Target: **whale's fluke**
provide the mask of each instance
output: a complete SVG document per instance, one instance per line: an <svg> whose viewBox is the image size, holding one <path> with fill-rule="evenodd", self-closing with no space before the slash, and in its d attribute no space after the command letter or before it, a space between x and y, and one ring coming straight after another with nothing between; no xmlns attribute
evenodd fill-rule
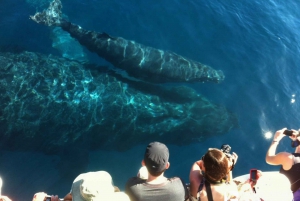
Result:
<svg viewBox="0 0 300 201"><path fill-rule="evenodd" d="M62 13L61 8L62 10L62 4L60 0L55 0L51 2L49 7L45 10L43 12L39 12L34 15L35 16L30 16L30 18L40 24L43 24L47 26L60 26L60 25L62 18Z"/></svg>

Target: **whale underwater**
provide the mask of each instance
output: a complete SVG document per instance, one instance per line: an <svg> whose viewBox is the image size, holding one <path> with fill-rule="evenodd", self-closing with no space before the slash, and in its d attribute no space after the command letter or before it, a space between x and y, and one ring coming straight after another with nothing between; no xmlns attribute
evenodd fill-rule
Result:
<svg viewBox="0 0 300 201"><path fill-rule="evenodd" d="M66 148L80 150L114 150L123 151L144 143L155 140L169 144L182 145L203 141L210 137L223 134L239 126L237 116L221 105L213 104L194 90L186 86L169 87L155 84L169 81L176 82L184 82L209 81L218 82L224 79L223 73L215 70L198 62L188 60L174 53L154 49L120 38L113 38L104 33L100 34L82 29L78 26L61 19L61 4L60 0L53 0L48 9L31 17L35 21L49 26L56 25L68 30L81 43L119 68L126 70L128 74L139 79L130 79L122 76L109 68L97 67L59 57L30 52L13 53L5 52L0 52L0 128L1 134L0 149L8 150L40 151L51 154L58 154Z"/></svg>
<svg viewBox="0 0 300 201"><path fill-rule="evenodd" d="M156 140L175 145L183 145L202 141L209 137L223 134L238 126L237 117L223 106L213 104L189 87L181 86L172 88L124 78L113 71L68 60L64 58L30 52L14 53L0 52L0 125L1 137L0 146L1 150L15 150L38 151L55 154L63 147L93 150L99 149L106 150L117 150L122 151L143 143L147 143L151 140Z"/></svg>
<svg viewBox="0 0 300 201"><path fill-rule="evenodd" d="M40 24L43 24L49 26L57 26L68 32L72 37L78 40L80 44L86 47L90 51L96 53L116 67L126 71L128 75L148 82L158 83L173 82L213 82L218 83L224 80L224 75L222 71L216 70L209 66L196 61L191 60L170 51L164 51L150 47L145 46L136 42L124 39L120 37L113 37L105 33L99 33L92 31L85 30L81 27L62 18L62 5L60 0L53 0L47 9L42 12L38 12L34 16L30 16L31 19Z"/></svg>

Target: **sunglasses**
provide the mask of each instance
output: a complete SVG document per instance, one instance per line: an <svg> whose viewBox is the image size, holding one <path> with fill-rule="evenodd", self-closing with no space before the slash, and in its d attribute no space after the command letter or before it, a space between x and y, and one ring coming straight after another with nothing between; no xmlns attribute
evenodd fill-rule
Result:
<svg viewBox="0 0 300 201"><path fill-rule="evenodd" d="M300 145L300 141L298 139L294 141L291 141L291 146L294 148Z"/></svg>

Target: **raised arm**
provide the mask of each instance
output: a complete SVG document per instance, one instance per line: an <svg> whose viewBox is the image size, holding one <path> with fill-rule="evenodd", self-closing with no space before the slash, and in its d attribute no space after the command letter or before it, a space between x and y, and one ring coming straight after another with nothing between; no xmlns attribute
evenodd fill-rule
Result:
<svg viewBox="0 0 300 201"><path fill-rule="evenodd" d="M238 155L234 152L233 151L231 158L229 160L229 166L230 170L227 176L227 182L233 182L232 171L234 168L238 158Z"/></svg>
<svg viewBox="0 0 300 201"><path fill-rule="evenodd" d="M64 198L63 200L66 201L72 201L72 196L69 192Z"/></svg>
<svg viewBox="0 0 300 201"><path fill-rule="evenodd" d="M274 136L273 140L267 152L266 157L266 162L271 165L281 165L284 167L282 168L286 170L290 169L293 164L293 161L292 154L287 152L281 152L277 154L276 153L276 149L281 139L285 136L283 133L286 129L287 128L283 128L283 129L277 131Z"/></svg>
<svg viewBox="0 0 300 201"><path fill-rule="evenodd" d="M8 197L3 195L0 196L0 201L10 201L12 200Z"/></svg>

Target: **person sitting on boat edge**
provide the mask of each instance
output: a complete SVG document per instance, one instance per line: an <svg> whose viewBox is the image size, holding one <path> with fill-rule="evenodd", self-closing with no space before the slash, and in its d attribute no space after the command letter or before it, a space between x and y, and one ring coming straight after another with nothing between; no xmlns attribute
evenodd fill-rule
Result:
<svg viewBox="0 0 300 201"><path fill-rule="evenodd" d="M142 162L142 166L146 166L148 173L147 178L141 178L141 173L139 177L134 177L129 179L126 184L125 189L125 193L130 197L131 201L149 201L153 200L158 201L181 201L189 199L189 194L186 186L183 180L179 177L167 178L164 176L164 172L170 167L169 158L169 151L166 145L162 143L158 142L151 142L147 147Z"/></svg>
<svg viewBox="0 0 300 201"><path fill-rule="evenodd" d="M276 154L276 150L279 143L281 139L287 135L288 134L283 134L285 133L287 129L283 127L283 129L276 131L275 136L274 134L273 140L267 152L266 157L265 159L268 164L273 165L281 165L280 171L279 172L286 176L289 180L291 184L291 186L290 187L293 193L294 201L300 201L300 146L299 139L300 141L299 132L300 131L292 130L289 137L292 139L292 147L296 147L294 153L282 152L280 152Z"/></svg>
<svg viewBox="0 0 300 201"><path fill-rule="evenodd" d="M209 200L220 201L229 200L232 198L236 199L238 196L238 192L236 184L232 181L232 170L236 162L238 157L236 153L230 154L216 148L209 148L206 154L202 156L201 160L195 162L192 167L190 173L190 192L193 197L198 200L204 201Z"/></svg>
<svg viewBox="0 0 300 201"><path fill-rule="evenodd" d="M63 199L59 199L57 195L55 196L49 196L45 193L41 192L35 194L32 201L58 201L62 200L67 201L79 201L102 200L107 200L126 201L130 201L128 196L124 193L119 191L119 189L114 186L111 175L105 171L98 171L94 172L90 172L81 174L76 177L72 185L71 192L66 195Z"/></svg>

